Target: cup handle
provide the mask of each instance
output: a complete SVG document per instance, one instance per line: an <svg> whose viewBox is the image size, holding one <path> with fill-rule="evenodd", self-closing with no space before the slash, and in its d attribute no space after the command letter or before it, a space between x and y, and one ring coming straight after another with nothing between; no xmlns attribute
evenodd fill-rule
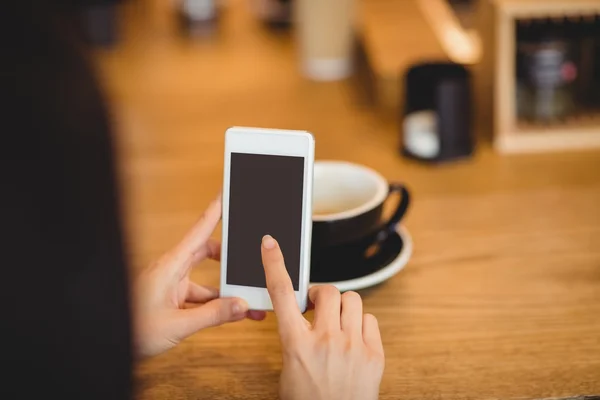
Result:
<svg viewBox="0 0 600 400"><path fill-rule="evenodd" d="M410 194L407 188L403 184L397 183L389 183L389 192L385 201L387 202L393 194L397 193L401 196L393 214L388 221L384 223L379 231L375 234L374 241L371 246L377 246L374 253L366 257L368 259L375 257L379 252L379 248L378 246L385 242L395 231L397 226L407 212L410 202Z"/></svg>
<svg viewBox="0 0 600 400"><path fill-rule="evenodd" d="M384 229L380 233L377 241L380 242L386 239L396 228L406 213L410 203L410 195L408 190L405 185L398 183L390 183L389 188L389 193L386 201L395 193L400 194L400 199L396 208L393 214L390 218L384 225Z"/></svg>

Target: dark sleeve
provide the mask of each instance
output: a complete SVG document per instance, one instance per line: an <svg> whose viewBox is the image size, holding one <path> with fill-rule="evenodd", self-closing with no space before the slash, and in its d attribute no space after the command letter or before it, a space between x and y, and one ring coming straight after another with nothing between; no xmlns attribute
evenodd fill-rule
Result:
<svg viewBox="0 0 600 400"><path fill-rule="evenodd" d="M0 18L0 47L3 51L0 66L0 180L0 224L2 243L0 263L0 337L2 373L0 395L1 399L38 398L85 399L126 399L130 397L132 358L127 274L119 216L118 194L108 120L99 91L68 24L62 22L35 1L5 1Z"/></svg>

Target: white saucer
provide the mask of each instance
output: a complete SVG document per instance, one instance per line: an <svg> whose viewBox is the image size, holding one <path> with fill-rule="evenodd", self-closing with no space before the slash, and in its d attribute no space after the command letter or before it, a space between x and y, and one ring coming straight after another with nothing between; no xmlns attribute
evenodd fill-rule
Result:
<svg viewBox="0 0 600 400"><path fill-rule="evenodd" d="M319 282L311 282L309 286L326 284L333 285L338 288L341 292L361 290L381 283L391 278L404 268L412 255L413 247L412 237L406 228L402 226L398 226L397 231L403 243L402 249L398 256L386 266L379 270L371 274L358 278L343 281L318 283Z"/></svg>

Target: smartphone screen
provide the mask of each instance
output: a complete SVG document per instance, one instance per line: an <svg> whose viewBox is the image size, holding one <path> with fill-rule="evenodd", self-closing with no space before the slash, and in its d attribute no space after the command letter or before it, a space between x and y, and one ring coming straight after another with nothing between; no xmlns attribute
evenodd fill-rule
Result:
<svg viewBox="0 0 600 400"><path fill-rule="evenodd" d="M230 170L229 207L226 284L266 288L265 276L261 256L261 242L264 235L269 234L277 240L285 258L285 263L295 291L299 290L299 269L300 265L305 158L296 156L263 155L240 153L231 153Z"/></svg>

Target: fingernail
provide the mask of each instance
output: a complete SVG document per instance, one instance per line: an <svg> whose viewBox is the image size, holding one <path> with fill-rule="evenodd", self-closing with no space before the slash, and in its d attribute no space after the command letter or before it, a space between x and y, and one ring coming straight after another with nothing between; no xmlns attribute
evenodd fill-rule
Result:
<svg viewBox="0 0 600 400"><path fill-rule="evenodd" d="M248 304L243 301L235 301L232 307L232 311L234 316L238 316L245 315L245 314L248 310Z"/></svg>
<svg viewBox="0 0 600 400"><path fill-rule="evenodd" d="M262 240L262 245L263 243L264 248L268 249L272 249L275 247L276 243L274 239L269 235L265 235Z"/></svg>

